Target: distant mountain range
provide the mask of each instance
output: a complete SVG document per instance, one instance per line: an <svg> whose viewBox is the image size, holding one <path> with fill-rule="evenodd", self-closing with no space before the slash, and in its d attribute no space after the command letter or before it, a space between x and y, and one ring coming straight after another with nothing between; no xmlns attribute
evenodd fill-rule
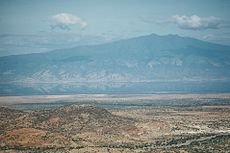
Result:
<svg viewBox="0 0 230 153"><path fill-rule="evenodd" d="M56 83L60 84L65 83L78 83L82 84L93 83L116 83L161 82L212 81L230 81L230 47L222 45L210 43L195 39L186 37L181 37L177 35L170 35L162 36L151 34L152 35L143 36L130 39L122 40L110 43L97 45L81 46L71 48L56 50L44 53L37 53L31 54L0 57L0 73L1 83L18 83L23 84L52 83Z"/></svg>

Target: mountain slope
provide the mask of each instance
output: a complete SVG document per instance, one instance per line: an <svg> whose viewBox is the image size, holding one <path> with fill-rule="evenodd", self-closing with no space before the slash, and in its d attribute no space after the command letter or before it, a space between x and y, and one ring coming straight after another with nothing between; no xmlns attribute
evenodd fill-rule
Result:
<svg viewBox="0 0 230 153"><path fill-rule="evenodd" d="M82 46L66 49L57 50L45 53L21 55L0 57L0 73L1 81L5 83L14 82L27 83L47 83L90 82L142 82L163 81L167 82L172 81L200 81L225 80L229 80L230 76L230 47L206 42L195 39L173 35L160 36L152 34L153 35L144 36L100 45Z"/></svg>

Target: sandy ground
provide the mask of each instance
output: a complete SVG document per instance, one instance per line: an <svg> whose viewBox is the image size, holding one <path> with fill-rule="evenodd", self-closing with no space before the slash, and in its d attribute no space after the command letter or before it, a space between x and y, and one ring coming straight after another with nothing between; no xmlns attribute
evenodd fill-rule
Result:
<svg viewBox="0 0 230 153"><path fill-rule="evenodd" d="M48 103L52 102L61 101L71 102L76 101L83 101L94 100L99 102L108 101L106 102L113 101L126 102L130 101L143 100L161 100L182 99L192 99L221 98L230 98L230 93L222 93L220 94L87 94L67 95L46 95L26 96L0 96L0 106L7 105L22 103L44 103L48 102Z"/></svg>

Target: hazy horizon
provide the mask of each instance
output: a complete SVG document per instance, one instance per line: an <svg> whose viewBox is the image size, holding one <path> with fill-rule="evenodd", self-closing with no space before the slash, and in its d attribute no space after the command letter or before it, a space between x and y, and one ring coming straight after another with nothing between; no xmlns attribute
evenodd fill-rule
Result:
<svg viewBox="0 0 230 153"><path fill-rule="evenodd" d="M200 1L196 0L184 1L171 0L155 1L146 0L142 1L136 0L132 1L128 0L124 1L112 1L98 0L94 1L84 0L72 0L66 1L62 0L58 2L50 0L34 1L20 0L10 0L6 1L1 1L0 10L0 56L44 52L58 49L75 47L81 45L88 45L105 43L123 39L131 38L146 35L153 34L161 35L176 34L183 37L190 37L214 43L228 45L230 44L230 29L229 12L230 2L225 0L208 0Z"/></svg>

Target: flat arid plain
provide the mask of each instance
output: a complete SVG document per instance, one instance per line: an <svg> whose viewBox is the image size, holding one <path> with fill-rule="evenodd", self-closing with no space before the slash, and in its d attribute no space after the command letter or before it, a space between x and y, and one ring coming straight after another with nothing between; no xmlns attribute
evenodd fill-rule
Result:
<svg viewBox="0 0 230 153"><path fill-rule="evenodd" d="M229 152L230 148L230 94L165 94L132 94L118 95L96 94L33 96L12 96L0 97L0 152L58 152L89 153L93 152L112 153L127 153L135 152L139 153L164 152Z"/></svg>

